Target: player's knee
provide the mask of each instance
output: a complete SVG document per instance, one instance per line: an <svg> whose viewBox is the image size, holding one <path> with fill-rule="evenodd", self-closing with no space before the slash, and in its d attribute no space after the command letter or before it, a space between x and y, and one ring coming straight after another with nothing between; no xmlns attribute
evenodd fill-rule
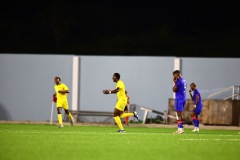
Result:
<svg viewBox="0 0 240 160"><path fill-rule="evenodd" d="M114 113L113 117L117 117L118 115L118 114L114 112Z"/></svg>
<svg viewBox="0 0 240 160"><path fill-rule="evenodd" d="M68 116L69 112L68 109L67 111L66 109L65 112Z"/></svg>
<svg viewBox="0 0 240 160"><path fill-rule="evenodd" d="M178 116L181 116L182 114L179 110L177 113Z"/></svg>
<svg viewBox="0 0 240 160"><path fill-rule="evenodd" d="M59 106L57 109L58 114L61 114L61 108Z"/></svg>
<svg viewBox="0 0 240 160"><path fill-rule="evenodd" d="M182 112L177 112L177 113L179 120L182 120Z"/></svg>

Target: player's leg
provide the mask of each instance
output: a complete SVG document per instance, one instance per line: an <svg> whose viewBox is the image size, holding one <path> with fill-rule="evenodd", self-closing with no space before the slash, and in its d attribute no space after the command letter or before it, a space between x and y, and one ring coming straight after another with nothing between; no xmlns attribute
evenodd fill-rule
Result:
<svg viewBox="0 0 240 160"><path fill-rule="evenodd" d="M135 111L131 113L128 113L128 108L126 113L125 111L124 113L120 115L120 118L132 117L133 115L137 120L139 118L137 112ZM120 105L122 105L126 104L124 103L122 104ZM125 106L125 108L126 108L126 107Z"/></svg>
<svg viewBox="0 0 240 160"><path fill-rule="evenodd" d="M183 124L183 114L182 114L184 109L185 103L187 101L181 101L177 100L175 104L176 105L175 109L176 108L177 115L177 119L178 129L177 133L181 134L184 133L183 127L184 129Z"/></svg>
<svg viewBox="0 0 240 160"><path fill-rule="evenodd" d="M184 133L183 127L184 129L183 124L183 118L182 111L178 110L177 113L178 118L177 122L178 126L178 133L180 134Z"/></svg>
<svg viewBox="0 0 240 160"><path fill-rule="evenodd" d="M197 127L197 121L196 116L197 118L196 111L194 109L191 116L192 117L192 121L194 125L194 129L191 131L195 132Z"/></svg>
<svg viewBox="0 0 240 160"><path fill-rule="evenodd" d="M174 104L174 106L176 114L176 119L178 123L178 121L179 117L178 119L177 108L178 104L177 101L178 103L177 99L175 99ZM179 131L179 127L178 130L175 132L178 133Z"/></svg>
<svg viewBox="0 0 240 160"><path fill-rule="evenodd" d="M123 111L119 110L120 109L115 108L114 113L114 117L113 117L120 130L117 132L125 132L124 128L123 127L121 122L120 115L121 115Z"/></svg>
<svg viewBox="0 0 240 160"><path fill-rule="evenodd" d="M202 108L202 107L200 107L196 109L196 131L199 132L200 116Z"/></svg>
<svg viewBox="0 0 240 160"><path fill-rule="evenodd" d="M62 107L57 107L58 117L59 124L59 128L62 128L63 127L62 120L62 114L61 113Z"/></svg>
<svg viewBox="0 0 240 160"><path fill-rule="evenodd" d="M63 109L64 107L65 112L69 118L71 122L71 125L73 125L74 121L72 116L68 109L68 103L66 100L63 104Z"/></svg>
<svg viewBox="0 0 240 160"><path fill-rule="evenodd" d="M124 111L122 115L120 115L120 118L125 118L129 117L134 116L134 113L128 113L128 109L124 110Z"/></svg>
<svg viewBox="0 0 240 160"><path fill-rule="evenodd" d="M199 128L200 118L200 114L196 114L196 118L197 116L196 121L196 132L199 132Z"/></svg>
<svg viewBox="0 0 240 160"><path fill-rule="evenodd" d="M68 109L64 109L66 114L67 114L67 115L71 122L71 126L72 125L74 124L74 120L71 114Z"/></svg>
<svg viewBox="0 0 240 160"><path fill-rule="evenodd" d="M129 111L128 110L128 106L126 104L124 111L124 113L128 113ZM128 115L125 119L125 124L128 125L129 118Z"/></svg>

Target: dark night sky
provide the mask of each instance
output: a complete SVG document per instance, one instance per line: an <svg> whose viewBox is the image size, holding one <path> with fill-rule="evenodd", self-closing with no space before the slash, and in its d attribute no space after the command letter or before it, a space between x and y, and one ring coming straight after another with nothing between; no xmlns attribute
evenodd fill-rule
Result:
<svg viewBox="0 0 240 160"><path fill-rule="evenodd" d="M92 0L82 1L66 1L58 0L22 2L21 1L9 1L1 4L0 29L0 53L18 53L52 53L75 54L114 55L118 54L123 55L146 55L169 56L182 56L205 57L209 56L220 57L240 57L240 45L239 12L236 4L231 4L230 1L220 2L209 2L193 1L187 2L176 0L169 1L151 0L147 1L135 0L109 1Z"/></svg>

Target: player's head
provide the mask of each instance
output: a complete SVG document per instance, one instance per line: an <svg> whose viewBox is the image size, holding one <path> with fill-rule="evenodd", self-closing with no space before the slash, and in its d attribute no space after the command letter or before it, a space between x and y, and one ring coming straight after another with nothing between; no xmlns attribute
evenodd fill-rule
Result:
<svg viewBox="0 0 240 160"><path fill-rule="evenodd" d="M118 73L114 73L112 78L114 82L118 82L120 78L120 74Z"/></svg>
<svg viewBox="0 0 240 160"><path fill-rule="evenodd" d="M54 80L55 84L58 84L56 85L60 84L61 80L61 78L59 77L55 77Z"/></svg>
<svg viewBox="0 0 240 160"><path fill-rule="evenodd" d="M196 88L196 84L195 83L191 83L190 86L190 87L193 92Z"/></svg>
<svg viewBox="0 0 240 160"><path fill-rule="evenodd" d="M181 76L181 72L179 70L175 70L173 73L173 77L176 79L177 79Z"/></svg>

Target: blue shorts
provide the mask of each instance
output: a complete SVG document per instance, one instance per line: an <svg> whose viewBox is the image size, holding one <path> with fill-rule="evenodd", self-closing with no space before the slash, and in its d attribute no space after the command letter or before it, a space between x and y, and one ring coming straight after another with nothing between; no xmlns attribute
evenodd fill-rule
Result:
<svg viewBox="0 0 240 160"><path fill-rule="evenodd" d="M195 112L196 113L199 115L201 114L202 108L203 107L198 107L197 105Z"/></svg>
<svg viewBox="0 0 240 160"><path fill-rule="evenodd" d="M185 107L186 100L179 100L175 99L175 110L181 112L184 110L184 105Z"/></svg>

